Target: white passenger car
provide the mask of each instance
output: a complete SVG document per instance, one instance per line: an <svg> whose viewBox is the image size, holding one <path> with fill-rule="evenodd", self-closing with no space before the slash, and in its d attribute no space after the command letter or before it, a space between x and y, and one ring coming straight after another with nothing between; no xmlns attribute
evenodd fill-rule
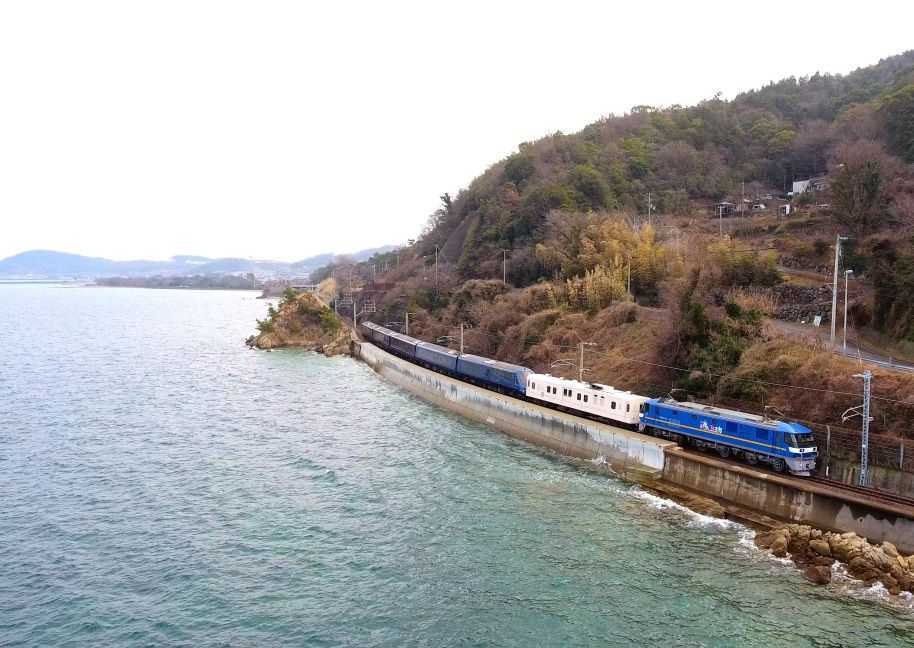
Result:
<svg viewBox="0 0 914 648"><path fill-rule="evenodd" d="M628 391L617 390L610 386L594 383L587 383L556 377L546 374L530 374L527 377L526 396L558 405L570 410L576 410L600 416L630 426L637 426L640 420L641 405L648 399Z"/></svg>

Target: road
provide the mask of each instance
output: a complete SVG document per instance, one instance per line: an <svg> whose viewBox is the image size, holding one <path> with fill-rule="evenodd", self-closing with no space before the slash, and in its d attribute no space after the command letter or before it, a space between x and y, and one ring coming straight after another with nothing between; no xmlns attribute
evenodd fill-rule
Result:
<svg viewBox="0 0 914 648"><path fill-rule="evenodd" d="M897 361L889 356L879 354L862 349L849 340L845 350L838 332L836 348L833 352L853 359L857 359L864 364L870 364L894 371L914 373L914 365ZM825 328L819 328L794 322L790 322L779 320L769 320L772 326L778 331L790 337L801 340L813 346L828 348L829 330Z"/></svg>

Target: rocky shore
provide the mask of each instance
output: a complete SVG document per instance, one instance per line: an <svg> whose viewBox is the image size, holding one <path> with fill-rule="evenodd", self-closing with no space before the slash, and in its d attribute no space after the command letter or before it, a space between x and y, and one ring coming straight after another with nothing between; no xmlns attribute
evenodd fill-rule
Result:
<svg viewBox="0 0 914 648"><path fill-rule="evenodd" d="M757 534L755 541L756 545L769 551L776 557L789 557L803 572L807 579L820 585L831 582L833 566L838 563L845 565L848 574L870 586L880 581L888 592L895 595L905 592L914 592L914 556L902 556L890 542L874 545L853 533L840 533L826 532L806 525L790 524Z"/></svg>
<svg viewBox="0 0 914 648"><path fill-rule="evenodd" d="M245 342L249 347L266 350L285 348L300 348L331 356L349 353L351 336L348 328L333 310L324 305L313 295L309 293L297 294L293 291L286 291L277 309L270 305L267 319L257 321L258 334L250 336Z"/></svg>

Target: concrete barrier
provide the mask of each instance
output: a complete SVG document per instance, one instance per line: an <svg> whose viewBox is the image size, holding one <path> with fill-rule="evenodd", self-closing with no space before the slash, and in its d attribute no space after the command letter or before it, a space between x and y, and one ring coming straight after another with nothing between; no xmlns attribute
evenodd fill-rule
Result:
<svg viewBox="0 0 914 648"><path fill-rule="evenodd" d="M874 543L889 541L905 554L914 553L914 523L912 511L902 505L879 502L851 493L836 494L831 488L797 478L784 477L720 461L712 457L686 452L678 448L667 448L662 480L693 491L712 496L744 508L755 510L785 521L807 524L820 529L841 532L852 531Z"/></svg>
<svg viewBox="0 0 914 648"><path fill-rule="evenodd" d="M410 363L366 342L354 343L354 355L360 358L391 382L439 406L490 426L508 435L552 450L562 455L591 460L602 457L617 472L643 471L648 476L658 477L664 466L664 447L676 447L673 443L553 410L484 389Z"/></svg>

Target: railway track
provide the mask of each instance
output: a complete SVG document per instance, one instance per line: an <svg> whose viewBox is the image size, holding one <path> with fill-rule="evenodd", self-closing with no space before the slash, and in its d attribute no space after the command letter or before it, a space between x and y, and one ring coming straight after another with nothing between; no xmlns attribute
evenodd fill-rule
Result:
<svg viewBox="0 0 914 648"><path fill-rule="evenodd" d="M897 504L914 508L914 498L905 497L905 496L882 490L839 482L820 477L812 476L804 479L806 481L830 487L839 490L850 492L867 497L875 500Z"/></svg>
<svg viewBox="0 0 914 648"><path fill-rule="evenodd" d="M816 476L798 477L783 473L770 472L773 474L795 479L800 483L814 483L831 488L837 491L852 493L878 501L904 506L914 509L914 498L907 497L894 493L882 490L843 483ZM515 394L505 394L516 399L526 401L547 408L612 426L627 429L632 429L617 422L589 413L578 410L573 410L551 403L528 397ZM450 376L463 382L501 393L505 393L473 380L469 380L464 376L455 375L424 363L417 363L414 359L404 358L401 354L386 348L386 351L413 363L435 372ZM727 463L748 467L748 464L726 459L720 459ZM703 454L693 448L683 448L688 453ZM755 465L754 469L769 472Z"/></svg>

